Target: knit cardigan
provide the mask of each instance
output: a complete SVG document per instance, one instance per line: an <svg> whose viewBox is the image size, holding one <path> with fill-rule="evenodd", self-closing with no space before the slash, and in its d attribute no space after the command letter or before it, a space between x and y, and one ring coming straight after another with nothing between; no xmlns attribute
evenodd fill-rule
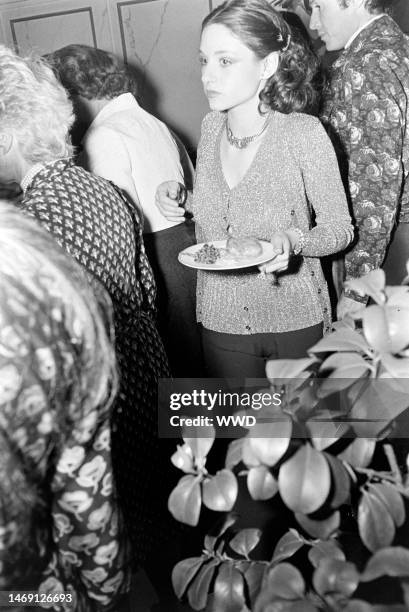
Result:
<svg viewBox="0 0 409 612"><path fill-rule="evenodd" d="M327 329L330 324L330 309L328 293L319 258L344 250L353 238L353 229L334 151L324 129L316 118L302 114L294 113L287 115L274 112L255 156L245 175L231 190L224 177L220 156L220 143L225 124L225 113L213 112L204 117L198 153L195 183L191 207L195 221L198 242L227 238L227 229L229 225L234 235L247 235L270 241L275 232L297 226L306 234L302 257L293 257L288 271L278 274L278 283L273 283L271 275L261 275L256 267L232 272L200 271L198 277L197 318L206 328L220 332L238 334L281 332L306 328L323 321Z"/></svg>

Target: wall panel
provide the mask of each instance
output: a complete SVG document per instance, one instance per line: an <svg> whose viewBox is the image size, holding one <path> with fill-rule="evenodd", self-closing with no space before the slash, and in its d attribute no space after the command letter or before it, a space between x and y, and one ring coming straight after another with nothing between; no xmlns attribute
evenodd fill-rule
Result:
<svg viewBox="0 0 409 612"><path fill-rule="evenodd" d="M201 21L209 10L209 0L129 0L116 2L117 18L117 32L114 27L114 39L126 61L137 69L140 75L142 101L157 114L166 121L183 137L192 145L196 144L200 131L200 122L207 109L207 104L202 92L198 59L198 51Z"/></svg>
<svg viewBox="0 0 409 612"><path fill-rule="evenodd" d="M33 50L41 54L49 52L71 43L82 43L112 51L135 68L139 76L141 100L144 106L167 122L191 148L196 146L199 137L201 120L208 107L201 88L198 54L201 21L211 7L216 5L220 0L0 0L0 41L24 54Z"/></svg>

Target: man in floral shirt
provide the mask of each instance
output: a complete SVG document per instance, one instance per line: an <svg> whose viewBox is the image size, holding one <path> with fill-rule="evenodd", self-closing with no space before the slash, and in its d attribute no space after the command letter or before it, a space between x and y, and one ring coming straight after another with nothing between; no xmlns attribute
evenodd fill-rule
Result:
<svg viewBox="0 0 409 612"><path fill-rule="evenodd" d="M353 246L345 255L345 279L360 277L375 268L384 267L389 284L399 284L405 275L405 262L409 257L409 188L407 178L409 166L409 135L407 126L409 118L409 40L394 21L382 11L392 8L393 0L313 0L310 27L317 30L329 51L344 49L333 66L324 98L322 117L337 150L357 230L357 238ZM340 316L366 299L346 289L337 308Z"/></svg>

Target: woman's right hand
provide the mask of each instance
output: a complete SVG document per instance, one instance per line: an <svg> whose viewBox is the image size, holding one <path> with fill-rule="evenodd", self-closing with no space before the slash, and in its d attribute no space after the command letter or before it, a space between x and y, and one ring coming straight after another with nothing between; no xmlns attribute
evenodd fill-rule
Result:
<svg viewBox="0 0 409 612"><path fill-rule="evenodd" d="M185 194L185 187L180 183L176 181L167 181L160 184L156 190L155 199L156 204L163 216L170 221L180 222L184 216L185 212L182 204L180 204L181 200L184 204Z"/></svg>

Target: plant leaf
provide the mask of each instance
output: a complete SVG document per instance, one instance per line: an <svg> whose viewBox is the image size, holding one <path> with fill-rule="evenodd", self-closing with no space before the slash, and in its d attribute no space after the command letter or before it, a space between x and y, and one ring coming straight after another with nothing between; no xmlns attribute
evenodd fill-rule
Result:
<svg viewBox="0 0 409 612"><path fill-rule="evenodd" d="M351 482L349 474L340 460L336 457L328 453L323 453L329 464L332 480L332 498L330 504L331 508L336 509L350 500L350 494Z"/></svg>
<svg viewBox="0 0 409 612"><path fill-rule="evenodd" d="M243 440L242 453L242 460L244 464L248 467L255 467L260 465L261 463L254 453L250 445L250 438L246 436Z"/></svg>
<svg viewBox="0 0 409 612"><path fill-rule="evenodd" d="M359 504L358 513L358 524L360 537L367 548L372 552L374 552L382 548L390 545L394 538L395 532L395 527L392 518L387 509L377 496L364 490Z"/></svg>
<svg viewBox="0 0 409 612"><path fill-rule="evenodd" d="M349 280L345 282L345 287L354 291L361 295L370 297L378 304L383 304L385 301L385 296L384 292L385 286L385 272L381 269L375 269L364 276L359 278Z"/></svg>
<svg viewBox="0 0 409 612"><path fill-rule="evenodd" d="M345 560L345 556L342 550L338 546L333 539L325 541L320 540L313 544L308 554L308 558L314 567L318 567L322 559L335 559L343 561Z"/></svg>
<svg viewBox="0 0 409 612"><path fill-rule="evenodd" d="M337 455L338 458L348 463L353 467L362 468L367 467L371 461L375 450L376 442L377 441L365 438L354 438L347 448Z"/></svg>
<svg viewBox="0 0 409 612"><path fill-rule="evenodd" d="M202 565L207 561L205 556L199 557L187 558L177 563L172 572L172 580L173 588L177 597L181 599L187 587L199 570Z"/></svg>
<svg viewBox="0 0 409 612"><path fill-rule="evenodd" d="M288 558L292 556L304 545L304 541L296 530L290 529L287 533L282 536L276 545L272 558L272 562L277 563Z"/></svg>
<svg viewBox="0 0 409 612"><path fill-rule="evenodd" d="M290 382L290 379L294 379L300 376L300 374L315 362L315 358L305 358L301 359L276 359L267 361L266 368L266 375L272 385L285 385Z"/></svg>
<svg viewBox="0 0 409 612"><path fill-rule="evenodd" d="M313 577L313 583L314 587L319 594L323 596L328 593L339 593L346 597L350 597L357 587L359 582L359 573L353 563L336 559L327 559L323 558L314 572Z"/></svg>
<svg viewBox="0 0 409 612"><path fill-rule="evenodd" d="M216 579L214 587L214 599L213 610L220 612L241 612L245 604L244 587L244 579L242 574L235 568L233 563L229 562L223 562L220 567Z"/></svg>
<svg viewBox="0 0 409 612"><path fill-rule="evenodd" d="M278 489L278 483L266 466L258 466L250 469L247 476L247 486L251 497L255 500L264 500L269 499L277 493Z"/></svg>
<svg viewBox="0 0 409 612"><path fill-rule="evenodd" d="M392 306L381 306L373 305L366 308L362 317L363 331L365 337L369 344L380 353L389 353L396 354L409 345L409 309Z"/></svg>
<svg viewBox="0 0 409 612"><path fill-rule="evenodd" d="M339 330L327 335L308 351L314 354L318 353L337 352L345 352L343 351L352 352L365 353L369 351L370 347L365 339L361 334L354 330L346 328L346 329Z"/></svg>
<svg viewBox="0 0 409 612"><path fill-rule="evenodd" d="M210 552L214 551L216 544L222 535L237 521L238 515L233 512L230 512L217 521L212 527L211 532L206 535L204 541L205 549Z"/></svg>
<svg viewBox="0 0 409 612"><path fill-rule="evenodd" d="M269 466L274 466L283 456L287 450L291 439L292 429L292 419L287 415L281 414L278 421L258 423L252 427L251 431L248 435L248 443L251 451L256 458L263 464Z"/></svg>
<svg viewBox="0 0 409 612"><path fill-rule="evenodd" d="M396 526L398 527L402 526L405 520L405 506L401 495L396 488L392 484L385 482L381 483L369 484L368 489L370 492L375 494L384 504L388 510Z"/></svg>
<svg viewBox="0 0 409 612"><path fill-rule="evenodd" d="M249 552L254 549L257 545L260 539L261 535L261 530L257 529L248 528L240 531L235 535L229 543L229 546L237 553L244 557L248 557Z"/></svg>
<svg viewBox="0 0 409 612"><path fill-rule="evenodd" d="M362 600L354 599L355 600L351 600L347 603L346 607L343 608L343 612L374 612L374 607L368 603Z"/></svg>
<svg viewBox="0 0 409 612"><path fill-rule="evenodd" d="M229 444L228 450L226 455L225 464L225 468L230 470L238 464L242 459L242 452L244 441L244 437L239 439L235 440Z"/></svg>
<svg viewBox="0 0 409 612"><path fill-rule="evenodd" d="M406 548L397 546L395 547L388 547L378 550L374 554L369 560L361 577L361 582L366 582L378 579L382 576L403 577L409 576L409 550Z"/></svg>
<svg viewBox="0 0 409 612"><path fill-rule="evenodd" d="M215 429L211 426L202 428L207 434L203 437L183 437L185 443L190 447L197 464L199 468L204 466L207 455L213 445L215 436ZM200 432L200 428L195 427L194 430L198 433ZM191 432L193 428L189 427L187 431Z"/></svg>
<svg viewBox="0 0 409 612"><path fill-rule="evenodd" d="M260 591L264 576L266 572L266 564L252 561L244 573L244 577L247 584L247 587L251 604L254 605L254 602Z"/></svg>
<svg viewBox="0 0 409 612"><path fill-rule="evenodd" d="M266 586L269 591L273 593L276 598L280 598L288 600L298 599L303 597L305 592L305 582L299 570L289 563L280 563L269 570L266 581Z"/></svg>
<svg viewBox="0 0 409 612"><path fill-rule="evenodd" d="M230 470L222 469L216 473L216 475L206 479L202 482L203 490L203 502L209 509L217 511L227 511L231 510L236 500L238 491L238 485L236 477Z"/></svg>
<svg viewBox="0 0 409 612"><path fill-rule="evenodd" d="M306 422L306 424L311 436L311 442L316 450L321 451L330 446L337 441L351 429L348 423L342 423L324 422L319 419L315 421L311 419ZM331 417L330 413L328 411L328 417Z"/></svg>
<svg viewBox="0 0 409 612"><path fill-rule="evenodd" d="M369 364L361 355L354 352L344 351L346 352L336 352L329 356L320 366L320 373L327 370L331 372L328 377L329 379L333 378L354 379L363 377L369 369ZM320 387L320 396L322 397L321 392L322 384ZM323 383L328 379L326 378Z"/></svg>
<svg viewBox="0 0 409 612"><path fill-rule="evenodd" d="M304 514L295 513L295 517L297 521L306 532L313 537L318 538L325 539L329 537L339 528L340 522L340 514L338 510L323 520L314 520Z"/></svg>
<svg viewBox="0 0 409 612"><path fill-rule="evenodd" d="M208 597L210 584L214 575L216 568L220 563L220 559L211 559L210 561L202 565L189 586L187 592L189 604L193 609L198 611L203 609L206 605Z"/></svg>
<svg viewBox="0 0 409 612"><path fill-rule="evenodd" d="M284 502L291 510L304 514L308 514L313 512L323 505L329 494L331 482L329 466L324 456L318 451L312 448L309 444L305 444L288 460L280 467L278 482L280 494Z"/></svg>
<svg viewBox="0 0 409 612"><path fill-rule="evenodd" d="M377 380L367 381L368 384L363 388L361 394L356 400L349 415L351 421L351 425L358 437L375 438L381 434L408 406L408 394L396 387L393 380L377 378Z"/></svg>
<svg viewBox="0 0 409 612"><path fill-rule="evenodd" d="M187 473L194 473L194 465L192 452L190 446L184 444L183 446L179 445L177 446L177 450L171 457L171 462L179 469Z"/></svg>
<svg viewBox="0 0 409 612"><path fill-rule="evenodd" d="M382 357L381 362L384 367L390 375L394 378L407 378L409 371L409 358L396 357L390 354L383 354Z"/></svg>
<svg viewBox="0 0 409 612"><path fill-rule="evenodd" d="M404 308L409 308L409 287L405 286L388 286L385 291L387 296L387 300L388 306L398 306Z"/></svg>
<svg viewBox="0 0 409 612"><path fill-rule="evenodd" d="M201 495L199 481L197 477L192 475L188 475L181 478L178 484L171 493L168 500L168 508L174 518L183 523L194 526L198 523L201 505Z"/></svg>

